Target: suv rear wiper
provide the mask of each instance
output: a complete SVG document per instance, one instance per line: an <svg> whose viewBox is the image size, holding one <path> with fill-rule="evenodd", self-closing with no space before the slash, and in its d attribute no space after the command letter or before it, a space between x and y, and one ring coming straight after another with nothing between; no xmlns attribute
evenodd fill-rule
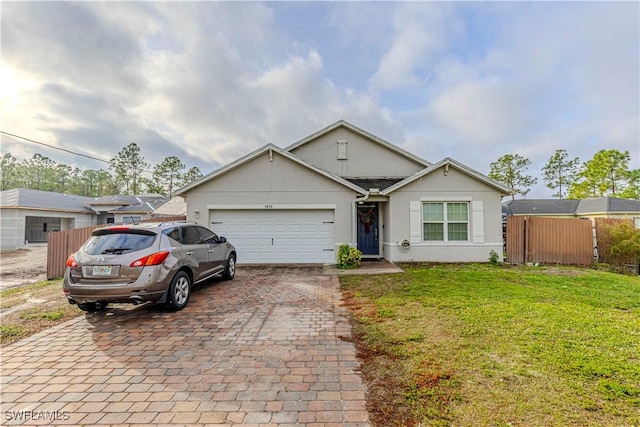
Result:
<svg viewBox="0 0 640 427"><path fill-rule="evenodd" d="M105 254L117 254L115 253L121 254L125 251L127 250L131 250L132 248L121 247L119 248L112 248L106 249L100 253Z"/></svg>

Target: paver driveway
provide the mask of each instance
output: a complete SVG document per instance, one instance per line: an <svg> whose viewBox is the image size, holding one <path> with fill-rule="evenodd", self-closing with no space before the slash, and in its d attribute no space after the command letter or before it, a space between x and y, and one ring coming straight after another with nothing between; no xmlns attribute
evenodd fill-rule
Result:
<svg viewBox="0 0 640 427"><path fill-rule="evenodd" d="M360 378L353 344L342 339L351 333L346 311L341 305L338 279L334 276L322 275L322 268L240 268L233 282L214 281L195 288L189 304L182 312L169 313L157 306L115 306L102 313L88 314L2 349L2 423L6 425L62 424L69 425L137 425L141 424L315 426L365 426L369 424L365 404L364 384Z"/></svg>

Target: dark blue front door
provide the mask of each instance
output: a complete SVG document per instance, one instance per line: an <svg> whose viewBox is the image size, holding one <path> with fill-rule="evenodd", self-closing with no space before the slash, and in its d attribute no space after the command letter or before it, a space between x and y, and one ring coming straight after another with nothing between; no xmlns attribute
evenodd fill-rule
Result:
<svg viewBox="0 0 640 427"><path fill-rule="evenodd" d="M379 255L378 205L376 204L363 204L357 206L357 215L358 231L357 235L358 241L358 248L362 253L364 255Z"/></svg>

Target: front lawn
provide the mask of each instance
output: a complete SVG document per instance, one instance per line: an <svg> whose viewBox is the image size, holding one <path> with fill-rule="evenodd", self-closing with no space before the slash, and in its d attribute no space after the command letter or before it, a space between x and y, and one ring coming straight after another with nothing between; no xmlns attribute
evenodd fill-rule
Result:
<svg viewBox="0 0 640 427"><path fill-rule="evenodd" d="M344 276L340 278L346 302L356 321L354 334L364 376L369 388L369 408L375 426L459 425L467 426L640 426L640 278L585 269L549 267L492 267L484 265L438 265L434 266L403 266L406 273L374 276Z"/></svg>

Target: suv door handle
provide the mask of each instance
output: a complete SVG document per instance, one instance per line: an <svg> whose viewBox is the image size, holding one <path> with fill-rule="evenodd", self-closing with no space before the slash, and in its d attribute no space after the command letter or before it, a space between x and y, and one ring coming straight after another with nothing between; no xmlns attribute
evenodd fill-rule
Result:
<svg viewBox="0 0 640 427"><path fill-rule="evenodd" d="M187 250L186 255L190 255L189 256L193 255L193 251L188 251Z"/></svg>

